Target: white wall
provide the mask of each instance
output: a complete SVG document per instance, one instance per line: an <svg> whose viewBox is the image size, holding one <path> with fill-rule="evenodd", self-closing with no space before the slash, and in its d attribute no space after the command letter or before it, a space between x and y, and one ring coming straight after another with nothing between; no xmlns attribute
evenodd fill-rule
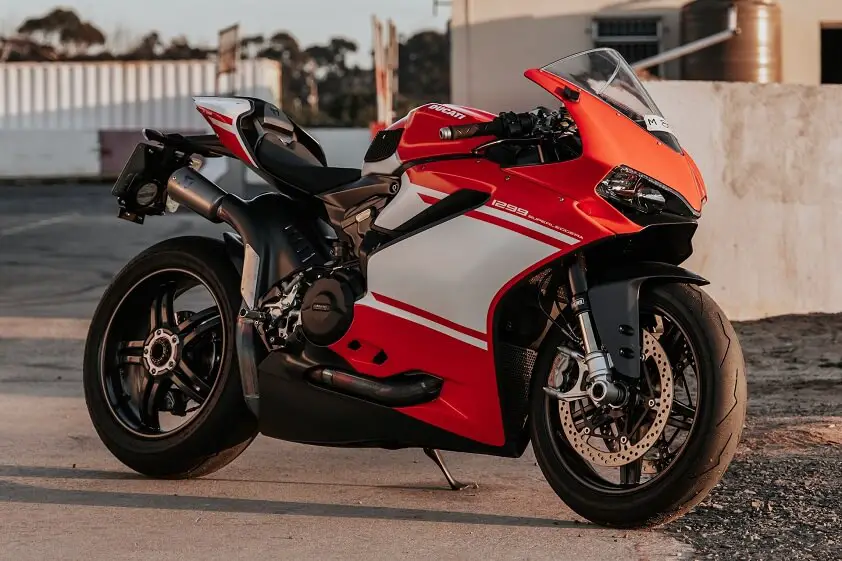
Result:
<svg viewBox="0 0 842 561"><path fill-rule="evenodd" d="M780 314L842 311L842 283L838 282L842 268L837 248L842 247L842 192L838 170L842 157L842 87L683 82L663 82L646 84L683 144L699 165L710 194L694 241L695 251L687 265L712 281L709 291L735 319L748 319Z"/></svg>
<svg viewBox="0 0 842 561"><path fill-rule="evenodd" d="M100 169L100 159L98 135L97 131L56 131L48 133L41 131L12 131L0 130L0 179L97 177Z"/></svg>
<svg viewBox="0 0 842 561"><path fill-rule="evenodd" d="M842 2L835 0L778 0L781 7L783 25L782 26L783 70L784 82L798 84L821 84L821 44L820 37L822 24L838 25L842 23Z"/></svg>

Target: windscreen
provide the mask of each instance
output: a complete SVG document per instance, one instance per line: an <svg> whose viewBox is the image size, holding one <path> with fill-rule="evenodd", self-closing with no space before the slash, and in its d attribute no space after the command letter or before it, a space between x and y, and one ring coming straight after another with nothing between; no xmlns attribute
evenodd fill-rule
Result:
<svg viewBox="0 0 842 561"><path fill-rule="evenodd" d="M681 148L667 122L646 90L624 58L615 49L601 48L576 54L559 60L541 69L569 82L592 94L610 105L676 151L681 153Z"/></svg>

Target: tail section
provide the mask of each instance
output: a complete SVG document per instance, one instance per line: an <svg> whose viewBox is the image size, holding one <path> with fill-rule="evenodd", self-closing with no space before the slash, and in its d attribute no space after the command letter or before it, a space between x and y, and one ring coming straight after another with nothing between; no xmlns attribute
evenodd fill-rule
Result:
<svg viewBox="0 0 842 561"><path fill-rule="evenodd" d="M254 110L253 103L249 99L225 97L195 97L194 101L198 110L207 121L224 146L237 156L240 160L253 167L257 167L256 160L251 148L244 137L240 123L243 116L251 114Z"/></svg>

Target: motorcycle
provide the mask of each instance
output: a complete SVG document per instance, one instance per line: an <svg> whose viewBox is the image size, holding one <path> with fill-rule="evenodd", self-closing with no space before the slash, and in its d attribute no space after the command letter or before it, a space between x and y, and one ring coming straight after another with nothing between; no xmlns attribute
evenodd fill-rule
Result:
<svg viewBox="0 0 842 561"><path fill-rule="evenodd" d="M122 218L136 223L184 207L228 229L220 239L181 236L154 245L133 259L112 279L93 317L84 354L84 389L90 416L99 436L115 457L137 472L159 478L199 477L224 467L246 449L258 433L292 442L335 447L421 448L434 460L453 489L463 488L445 466L440 450L517 458L530 444L548 484L571 509L596 524L628 528L653 526L677 518L699 503L722 477L739 443L746 410L745 366L738 338L724 313L701 288L709 281L679 266L692 254L692 241L707 195L702 175L627 62L613 49L596 49L570 56L524 74L560 101L560 108L498 114L450 104L422 105L373 138L360 169L330 167L318 142L273 104L249 97L196 97L195 104L215 134L186 136L147 130L112 189ZM240 160L276 189L247 200L224 191L200 173L203 160L219 156ZM207 304L185 295L196 289Z"/></svg>

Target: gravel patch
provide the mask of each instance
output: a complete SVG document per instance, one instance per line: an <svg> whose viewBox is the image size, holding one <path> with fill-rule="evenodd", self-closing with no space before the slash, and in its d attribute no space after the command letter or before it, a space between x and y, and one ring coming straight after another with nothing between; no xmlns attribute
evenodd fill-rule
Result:
<svg viewBox="0 0 842 561"><path fill-rule="evenodd" d="M735 324L746 359L749 401L747 421L737 456L719 484L696 509L664 528L665 532L692 546L696 552L690 559L823 561L842 558L842 397L842 314L812 314L801 316L786 316Z"/></svg>
<svg viewBox="0 0 842 561"><path fill-rule="evenodd" d="M721 482L706 500L693 511L665 528L666 532L692 545L696 552L694 559L739 560L764 560L785 559L790 561L838 559L842 540L839 529L842 505L842 451L836 449L823 456L749 457L735 460Z"/></svg>
<svg viewBox="0 0 842 561"><path fill-rule="evenodd" d="M749 400L748 417L842 415L842 314L811 314L798 316L783 316L762 320L735 324L746 362Z"/></svg>

